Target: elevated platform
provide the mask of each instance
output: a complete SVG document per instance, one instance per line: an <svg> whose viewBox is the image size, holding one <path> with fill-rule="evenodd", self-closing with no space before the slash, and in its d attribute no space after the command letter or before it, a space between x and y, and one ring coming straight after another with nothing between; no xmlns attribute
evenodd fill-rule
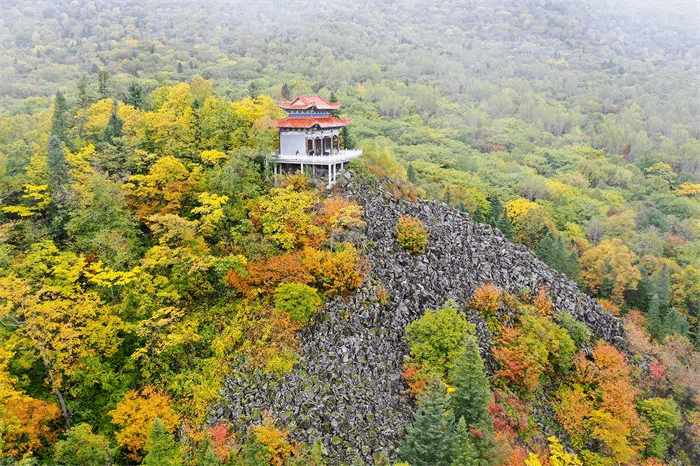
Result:
<svg viewBox="0 0 700 466"><path fill-rule="evenodd" d="M274 174L281 174L292 173L310 168L312 176L317 177L327 177L328 181L327 187L330 188L337 180L337 175L346 169L350 160L360 157L362 154L362 150L339 150L327 155L296 155L272 154L270 161L274 166Z"/></svg>
<svg viewBox="0 0 700 466"><path fill-rule="evenodd" d="M340 150L327 155L286 155L280 154L276 156L276 163L287 163L315 165L326 165L336 163L347 162L362 155L362 150Z"/></svg>

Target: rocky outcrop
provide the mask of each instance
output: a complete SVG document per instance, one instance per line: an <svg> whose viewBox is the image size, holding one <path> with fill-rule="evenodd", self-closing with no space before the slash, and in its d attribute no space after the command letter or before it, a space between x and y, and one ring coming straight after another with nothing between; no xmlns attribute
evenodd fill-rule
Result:
<svg viewBox="0 0 700 466"><path fill-rule="evenodd" d="M292 426L293 435L299 440L311 443L321 437L332 464L350 461L358 454L367 459L381 450L391 457L396 456L406 425L412 420L413 404L404 394L405 386L400 376L402 361L408 350L403 339L405 325L421 316L428 309L436 309L451 299L463 310L477 285L489 281L515 294L525 287L535 291L541 286L549 287L556 312L567 311L590 327L596 335L619 346L625 346L624 332L620 321L603 311L595 300L579 292L575 283L547 266L522 245L513 244L491 227L473 222L469 216L443 204L428 202L393 201L384 196L382 191L351 185L345 188L345 194L356 199L364 206L367 225L363 251L373 265L367 281L353 296L331 300L302 332L300 361L291 373L279 380L261 373L249 378L242 375L227 379L221 402L214 410L211 420L226 419L241 429L258 420L263 409L269 411L282 422ZM421 218L431 235L425 254L409 254L396 243L394 229L400 214ZM468 314L468 318L476 324L483 355L490 360L490 337L483 321L477 316ZM384 303L376 296L380 285L388 292L389 299Z"/></svg>

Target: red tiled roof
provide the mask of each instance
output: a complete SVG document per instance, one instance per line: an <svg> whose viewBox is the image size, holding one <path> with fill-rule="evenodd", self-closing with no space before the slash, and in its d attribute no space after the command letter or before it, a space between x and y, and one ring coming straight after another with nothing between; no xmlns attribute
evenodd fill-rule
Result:
<svg viewBox="0 0 700 466"><path fill-rule="evenodd" d="M277 128L310 128L318 124L322 128L341 127L345 126L352 121L349 119L340 119L333 117L297 117L291 116L277 121Z"/></svg>
<svg viewBox="0 0 700 466"><path fill-rule="evenodd" d="M320 110L333 110L337 109L342 105L339 103L331 103L317 95L315 96L297 96L295 100L291 102L277 102L278 106L283 109L305 109L315 107Z"/></svg>

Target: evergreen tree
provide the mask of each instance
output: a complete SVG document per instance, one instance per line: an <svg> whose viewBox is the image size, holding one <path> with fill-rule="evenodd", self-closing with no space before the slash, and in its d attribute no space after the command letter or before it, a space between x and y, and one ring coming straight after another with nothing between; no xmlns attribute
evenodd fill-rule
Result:
<svg viewBox="0 0 700 466"><path fill-rule="evenodd" d="M488 214L486 217L486 223L492 226L496 226L498 220L502 217L504 213L504 209L502 203L497 195L489 196L489 200L490 206Z"/></svg>
<svg viewBox="0 0 700 466"><path fill-rule="evenodd" d="M168 432L160 418L156 418L149 433L146 445L147 454L143 459L142 466L182 466L182 459L180 451L171 434Z"/></svg>
<svg viewBox="0 0 700 466"><path fill-rule="evenodd" d="M657 273L654 282L654 293L658 294L660 308L662 313L665 313L669 308L671 290L670 281L670 276L667 264L663 263L661 268Z"/></svg>
<svg viewBox="0 0 700 466"><path fill-rule="evenodd" d="M548 265L558 270L560 269L555 266L560 265L561 255L558 247L559 243L553 233L550 231L540 242L536 251L536 256Z"/></svg>
<svg viewBox="0 0 700 466"><path fill-rule="evenodd" d="M413 165L410 162L407 168L407 177L410 182L415 183L417 182L417 179Z"/></svg>
<svg viewBox="0 0 700 466"><path fill-rule="evenodd" d="M443 383L439 379L435 378L428 383L427 391L418 397L418 409L415 414L412 425L406 428L407 436L401 447L400 458L414 466L441 465L449 464L451 459L451 433L453 421L453 417L449 407L449 396Z"/></svg>
<svg viewBox="0 0 700 466"><path fill-rule="evenodd" d="M478 466L477 454L469 433L464 417L460 417L455 432L452 445L452 466Z"/></svg>
<svg viewBox="0 0 700 466"><path fill-rule="evenodd" d="M53 134L49 139L47 151L47 164L50 186L53 192L57 192L64 183L67 182L69 174L63 143L57 135Z"/></svg>
<svg viewBox="0 0 700 466"><path fill-rule="evenodd" d="M471 215L472 220L475 222L480 223L484 223L485 219L483 211L481 207L478 203L474 211ZM467 210L462 210L465 211Z"/></svg>
<svg viewBox="0 0 700 466"><path fill-rule="evenodd" d="M666 336L676 333L688 337L689 325L687 318L678 312L675 308L671 308L666 314L663 319L658 333L658 341L663 342Z"/></svg>
<svg viewBox="0 0 700 466"><path fill-rule="evenodd" d="M87 76L82 75L77 83L78 97L78 105L82 112L81 112L77 122L77 133L80 138L84 137L84 125L86 120L87 114L87 110L90 104L91 100L87 92L88 80Z"/></svg>
<svg viewBox="0 0 700 466"><path fill-rule="evenodd" d="M489 213L486 219L486 223L500 230L504 237L512 241L514 240L514 235L511 222L510 221L505 214L503 205L497 195L493 195L489 197L490 204Z"/></svg>
<svg viewBox="0 0 700 466"><path fill-rule="evenodd" d="M287 83L284 83L281 88L281 94L284 99L288 101L291 100L291 92L290 88ZM332 92L331 96L331 100L332 99L334 95ZM333 100L330 101L333 102Z"/></svg>
<svg viewBox="0 0 700 466"><path fill-rule="evenodd" d="M344 149L350 149L350 148L354 147L354 142L352 139L351 135L348 130L346 126L341 129L340 138L342 143L341 146Z"/></svg>
<svg viewBox="0 0 700 466"><path fill-rule="evenodd" d="M52 120L51 135L56 136L61 142L67 142L67 136L68 124L67 120L68 106L65 98L60 90L56 92Z"/></svg>
<svg viewBox="0 0 700 466"><path fill-rule="evenodd" d="M124 103L138 109L142 109L144 105L144 101L145 99L143 87L137 82L132 82L127 89L127 93L124 99Z"/></svg>
<svg viewBox="0 0 700 466"><path fill-rule="evenodd" d="M206 439L199 447L196 454L195 460L196 466L222 466L222 462L220 461L218 456L210 440Z"/></svg>
<svg viewBox="0 0 700 466"><path fill-rule="evenodd" d="M649 306L646 317L647 317L647 329L653 338L658 338L660 330L662 326L662 316L661 314L658 295L654 294L649 302Z"/></svg>
<svg viewBox="0 0 700 466"><path fill-rule="evenodd" d="M123 121L117 114L117 107L115 101L115 106L113 110L109 120L103 132L101 139L105 142L109 144L114 144L116 140L120 138L122 134Z"/></svg>
<svg viewBox="0 0 700 466"><path fill-rule="evenodd" d="M513 242L515 238L511 222L508 217L502 214L494 226L499 229L505 238Z"/></svg>
<svg viewBox="0 0 700 466"><path fill-rule="evenodd" d="M570 248L565 248L564 268L562 272L572 279L578 279L580 272L580 264L578 255L575 251ZM564 241L560 239L560 241Z"/></svg>
<svg viewBox="0 0 700 466"><path fill-rule="evenodd" d="M104 99L109 98L109 94L108 81L109 75L106 70L102 69L98 74L98 87L100 99Z"/></svg>
<svg viewBox="0 0 700 466"><path fill-rule="evenodd" d="M457 357L454 368L450 375L450 383L455 390L451 399L455 419L463 418L468 426L475 425L489 421L488 406L492 396L488 380L484 370L484 363L481 357L479 347L473 336L468 336L465 341L465 347Z"/></svg>

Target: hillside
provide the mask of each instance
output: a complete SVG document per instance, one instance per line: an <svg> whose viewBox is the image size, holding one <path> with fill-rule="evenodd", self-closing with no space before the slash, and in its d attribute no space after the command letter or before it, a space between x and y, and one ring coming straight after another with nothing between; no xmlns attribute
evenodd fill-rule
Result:
<svg viewBox="0 0 700 466"><path fill-rule="evenodd" d="M598 336L626 349L625 335L621 322L603 311L595 301L579 292L575 283L549 268L524 247L513 244L491 227L473 223L469 216L443 204L386 198L381 190L351 184L344 189L344 195L358 199L364 209L367 232L358 242L372 265L365 284L350 297L333 299L314 317L300 335L300 361L290 373L277 382L274 378L254 379L231 376L227 380L223 399L210 421L228 420L241 428L259 420L262 411L268 411L282 421L295 421L294 437L309 443L322 437L331 462L352 461L354 452L363 452L363 459L369 461L374 453L385 452L392 458L397 455L404 428L411 421L412 407L401 374L408 350L404 336L405 326L423 315L427 309L439 309L451 300L458 309L467 309L469 320L476 324L482 354L492 375L498 366L490 351L495 342L483 318L468 308L475 288L484 283L491 283L513 293L545 287L553 298L555 312L567 312L586 323ZM400 215L418 218L426 225L431 240L424 254L413 254L403 249L395 240L394 229Z"/></svg>

